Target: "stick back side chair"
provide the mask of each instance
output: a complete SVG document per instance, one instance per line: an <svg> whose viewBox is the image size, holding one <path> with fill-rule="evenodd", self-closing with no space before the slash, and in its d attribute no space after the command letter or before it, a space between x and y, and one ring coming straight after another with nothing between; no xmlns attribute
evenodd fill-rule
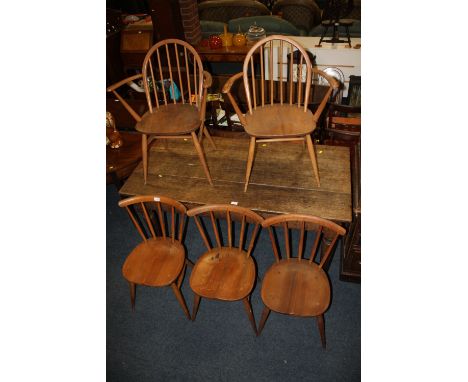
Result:
<svg viewBox="0 0 468 382"><path fill-rule="evenodd" d="M308 215L286 214L268 218L262 223L263 227L268 229L274 256L276 261L266 272L262 283L261 296L264 306L259 327L259 335L263 329L271 310L284 314L303 317L316 317L323 348L326 346L324 320L324 314L331 302L331 288L329 279L324 269L323 269L330 257L331 252L339 236L345 234L345 229L333 222L320 218ZM290 233L290 229L299 229L296 256L294 256L293 243ZM277 227L284 239L284 251L282 257L277 242ZM319 244L324 233L332 241L325 249L324 244ZM312 237L311 231L315 232L315 239L307 247L307 237ZM318 264L316 258L322 245L322 255ZM310 247L310 257L307 259L304 253Z"/></svg>
<svg viewBox="0 0 468 382"><path fill-rule="evenodd" d="M146 185L148 174L148 147L153 139L191 139L194 145L205 174L210 184L213 185L212 180L201 143L204 134L215 149L215 144L204 124L206 105L207 89L211 86L212 78L208 72L204 71L200 57L194 48L186 42L178 39L166 39L159 42L151 47L144 59L142 68L143 84L149 109L143 116L136 126L136 130L142 133L142 149L144 180Z"/></svg>
<svg viewBox="0 0 468 382"><path fill-rule="evenodd" d="M180 289L183 280L187 265L194 265L187 259L185 249L182 244L182 240L186 218L186 208L180 202L164 196L148 195L140 195L127 198L119 201L119 206L126 209L142 240L130 253L123 264L122 272L125 279L129 282L132 310L135 310L135 303L136 285L141 285L153 287L162 287L167 286L171 287L187 318L191 318L185 301Z"/></svg>
<svg viewBox="0 0 468 382"><path fill-rule="evenodd" d="M253 165L256 143L271 142L302 141L306 144L317 186L320 186L319 171L311 136L334 88L338 87L337 81L322 71L312 67L312 63L309 55L303 47L289 36L273 35L261 40L254 44L246 56L243 65L243 71L232 76L223 87L223 93L227 94L246 132L250 137L244 192L247 190ZM241 111L234 97L230 92L232 85L242 77L245 90L247 109L245 116ZM326 85L314 114L308 107L311 100L311 85L319 82Z"/></svg>
<svg viewBox="0 0 468 382"><path fill-rule="evenodd" d="M242 300L252 327L257 336L257 330L250 300L250 296L253 289L256 276L256 267L251 255L263 218L249 209L232 205L207 205L191 209L187 212L188 216L193 217L203 240L207 248L207 252L203 253L196 262L190 276L190 285L195 295L192 316L192 320L195 320L201 298L205 298L224 301L235 301ZM240 224L238 238L235 238L234 229L236 224ZM221 226L221 219L225 221L225 226ZM207 229L211 226L212 230Z"/></svg>

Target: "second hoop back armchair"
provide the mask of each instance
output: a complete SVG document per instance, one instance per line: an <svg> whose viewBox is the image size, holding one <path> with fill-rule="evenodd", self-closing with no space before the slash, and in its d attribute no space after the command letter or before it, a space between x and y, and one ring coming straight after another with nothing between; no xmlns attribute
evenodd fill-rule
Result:
<svg viewBox="0 0 468 382"><path fill-rule="evenodd" d="M312 63L307 51L294 40L288 37L279 35L272 35L256 43L247 54L243 66L243 72L235 74L228 80L223 88L223 93L227 94L245 130L250 136L250 141L244 191L247 191L253 165L256 143L269 142L302 141L306 143L317 185L320 187L319 170L311 137L311 133L316 129L317 123L332 93L333 89L338 87L337 81L318 69L312 67ZM230 91L234 81L243 78L247 107L247 113L243 115L235 99ZM314 113L308 108L311 101L311 87L313 83L320 83L325 87Z"/></svg>

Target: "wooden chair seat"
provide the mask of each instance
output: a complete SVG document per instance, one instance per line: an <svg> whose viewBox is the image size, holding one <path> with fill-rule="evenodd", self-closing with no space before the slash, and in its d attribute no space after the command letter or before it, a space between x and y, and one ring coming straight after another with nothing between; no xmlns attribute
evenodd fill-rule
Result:
<svg viewBox="0 0 468 382"><path fill-rule="evenodd" d="M261 138L272 138L279 137L283 138L303 136L310 133L315 130L316 126L313 113L308 109L305 113L303 108L298 107L297 105L274 104L272 105L266 105L262 107L257 107L252 114L246 114L245 119L246 119L245 130L250 136Z"/></svg>
<svg viewBox="0 0 468 382"><path fill-rule="evenodd" d="M255 265L251 257L245 251L241 251L237 248L224 248L215 248L203 254L196 263L192 271L190 281L190 285L193 291L198 295L202 297L227 301L237 301L249 295L253 287L256 275Z"/></svg>
<svg viewBox="0 0 468 382"><path fill-rule="evenodd" d="M200 114L198 109L195 105L185 104L167 104L154 109L152 113L146 112L143 116L140 122L136 124L135 129L140 132L145 134L166 135L175 135L188 134L200 127Z"/></svg>
<svg viewBox="0 0 468 382"><path fill-rule="evenodd" d="M181 243L177 241L172 242L170 238L154 238L141 243L133 249L127 258L123 266L123 275L126 280L132 283L154 287L167 286L174 282L181 272L185 263L185 249Z"/></svg>
<svg viewBox="0 0 468 382"><path fill-rule="evenodd" d="M329 281L325 272L316 264L303 259L287 259L274 264L266 273L262 285L261 296L264 303L268 308L277 312L297 316L308 316L312 317L320 315L326 311L330 303L330 299L331 295Z"/></svg>

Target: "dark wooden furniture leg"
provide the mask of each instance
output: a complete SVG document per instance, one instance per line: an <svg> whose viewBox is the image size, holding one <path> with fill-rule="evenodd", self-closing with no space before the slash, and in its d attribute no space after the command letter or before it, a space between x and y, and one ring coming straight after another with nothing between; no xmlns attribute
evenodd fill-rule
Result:
<svg viewBox="0 0 468 382"><path fill-rule="evenodd" d="M259 323L258 335L260 335L262 331L266 321L270 313L270 309L266 306L265 306L262 313L260 324Z"/></svg>
<svg viewBox="0 0 468 382"><path fill-rule="evenodd" d="M198 310L201 298L200 296L194 293L194 302L192 316L192 321L194 321L196 317Z"/></svg>
<svg viewBox="0 0 468 382"><path fill-rule="evenodd" d="M253 315L252 308L251 304L249 300L249 297L246 297L242 300L251 324L254 331L257 336L258 336L257 328L256 327L255 320Z"/></svg>
<svg viewBox="0 0 468 382"><path fill-rule="evenodd" d="M317 322L320 334L322 346L325 350L326 346L325 329L324 322L324 318L323 314L321 315L316 317Z"/></svg>
<svg viewBox="0 0 468 382"><path fill-rule="evenodd" d="M129 282L130 292L130 297L131 301L132 311L133 313L135 310L135 302L136 288L136 284L134 283Z"/></svg>

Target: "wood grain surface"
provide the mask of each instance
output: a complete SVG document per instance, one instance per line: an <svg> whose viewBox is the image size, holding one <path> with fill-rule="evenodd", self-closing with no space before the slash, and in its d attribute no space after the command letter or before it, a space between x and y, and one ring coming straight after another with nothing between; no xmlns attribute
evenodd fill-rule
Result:
<svg viewBox="0 0 468 382"><path fill-rule="evenodd" d="M254 165L247 192L243 192L249 141L245 139L215 137L217 151L209 145L205 145L205 154L214 183L214 188L209 185L191 140L167 140L167 148L158 141L151 149L147 185L144 184L142 163L140 163L120 190L121 194L125 196L144 194L159 194L171 197L181 202L189 208L207 204L229 204L236 201L239 206L250 208L264 217L278 214L291 213L310 214L337 222L352 222L351 197L351 182L349 148L345 147L315 145L322 187L318 187L313 176L307 149L300 143L290 142L258 143Z"/></svg>

